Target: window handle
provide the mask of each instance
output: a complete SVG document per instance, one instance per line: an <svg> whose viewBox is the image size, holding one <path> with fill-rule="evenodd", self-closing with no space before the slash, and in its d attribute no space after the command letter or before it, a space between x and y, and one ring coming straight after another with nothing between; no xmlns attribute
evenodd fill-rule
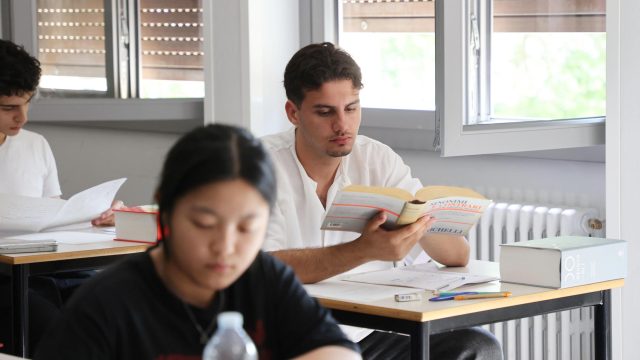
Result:
<svg viewBox="0 0 640 360"><path fill-rule="evenodd" d="M479 56L480 48L479 27L477 18L475 14L471 14L471 27L472 33L471 42L472 48L475 52L475 56L478 57Z"/></svg>
<svg viewBox="0 0 640 360"><path fill-rule="evenodd" d="M120 38L124 46L128 47L129 43L129 35L128 18L126 10L126 2L121 2L121 5L119 9L119 28Z"/></svg>

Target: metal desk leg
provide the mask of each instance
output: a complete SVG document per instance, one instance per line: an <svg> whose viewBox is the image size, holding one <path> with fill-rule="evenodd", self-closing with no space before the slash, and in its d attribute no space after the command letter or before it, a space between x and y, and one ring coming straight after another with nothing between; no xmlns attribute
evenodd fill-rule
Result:
<svg viewBox="0 0 640 360"><path fill-rule="evenodd" d="M11 288L12 293L11 298L12 330L11 338L12 350L15 355L25 357L28 355L28 283L29 264L15 265L12 267Z"/></svg>
<svg viewBox="0 0 640 360"><path fill-rule="evenodd" d="M612 345L611 322L611 290L604 290L602 296L602 305L595 305L594 322L595 354L595 359L600 360L610 360L612 357Z"/></svg>
<svg viewBox="0 0 640 360"><path fill-rule="evenodd" d="M410 345L411 349L411 359L421 359L428 360L429 358L430 322L427 321L416 324L411 334Z"/></svg>

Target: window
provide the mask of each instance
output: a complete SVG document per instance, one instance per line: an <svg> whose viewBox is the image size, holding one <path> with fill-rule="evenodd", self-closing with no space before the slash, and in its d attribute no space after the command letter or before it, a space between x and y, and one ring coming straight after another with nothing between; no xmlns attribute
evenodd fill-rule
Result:
<svg viewBox="0 0 640 360"><path fill-rule="evenodd" d="M606 36L605 29L605 0L599 0L492 0L478 0L471 7L471 42L470 61L477 70L478 96L470 102L476 106L467 123L541 120L553 120L604 117L605 111Z"/></svg>
<svg viewBox="0 0 640 360"><path fill-rule="evenodd" d="M363 127L387 128L378 134L387 143L413 148L430 149L431 141L420 134L422 145L415 146L419 138L405 139L414 135L409 130L423 131L433 129L436 147L440 146L443 156L526 151L588 146L604 143L605 75L606 53L605 0L450 0L444 1L422 0L403 1L361 0L337 0L338 40L340 45L352 54L362 68L365 88L361 94L363 108ZM375 116L382 111L384 117Z"/></svg>
<svg viewBox="0 0 640 360"><path fill-rule="evenodd" d="M106 60L105 11L102 0L85 0L76 2L73 7L64 7L64 2L58 1L37 0L37 17L38 57L41 62L42 69L41 88L45 94L52 94L51 90L62 90L82 92L101 93L106 94L107 90L106 70L105 66Z"/></svg>
<svg viewBox="0 0 640 360"><path fill-rule="evenodd" d="M102 0L37 0L37 24L38 54L43 66L43 76L41 86L44 94L55 97L71 97L103 96L125 98L199 98L204 96L203 67L203 28L201 0L183 0L179 2L171 2L160 0L114 0L110 2Z"/></svg>
<svg viewBox="0 0 640 360"><path fill-rule="evenodd" d="M141 52L141 97L149 98L204 97L203 53L203 18L201 0L164 1L160 0L142 0L140 12Z"/></svg>
<svg viewBox="0 0 640 360"><path fill-rule="evenodd" d="M204 34L203 19L209 2L198 0L169 1L165 0L2 0L3 36L21 45L41 60L43 68L41 87L30 111L30 122L62 123L107 128L165 132L182 132L203 123L204 113Z"/></svg>
<svg viewBox="0 0 640 360"><path fill-rule="evenodd" d="M367 90L362 93L362 105L366 107L400 109L435 110L435 11L433 1L391 2L374 2L362 0L360 1L344 1L342 5L343 19L342 31L339 35L340 46L346 49L361 66L364 77L363 81Z"/></svg>

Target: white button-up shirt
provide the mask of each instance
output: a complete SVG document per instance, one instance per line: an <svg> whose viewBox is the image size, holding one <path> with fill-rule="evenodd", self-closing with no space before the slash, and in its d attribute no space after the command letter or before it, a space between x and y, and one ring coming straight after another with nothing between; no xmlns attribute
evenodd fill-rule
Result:
<svg viewBox="0 0 640 360"><path fill-rule="evenodd" d="M269 227L263 248L266 252L287 249L316 248L346 243L355 239L361 235L353 232L320 230L326 211L316 193L317 183L309 177L296 155L295 146L295 128L281 133L265 137L261 140L271 155L276 166L277 186L277 201L272 212ZM333 183L328 191L326 205L330 206L339 190L351 184L392 187L397 187L414 193L423 186L418 179L412 177L410 169L390 147L368 137L359 135L350 154L342 158ZM374 261L355 268L351 272L360 272L387 269L393 266L392 262ZM405 261L409 263L419 250L418 246Z"/></svg>
<svg viewBox="0 0 640 360"><path fill-rule="evenodd" d="M317 183L308 176L297 156L295 149L295 128L281 133L264 137L262 141L272 157L276 169L277 183L277 201L272 212L266 237L263 247L264 251L325 247L345 243L355 239L361 234L352 232L320 230L326 211L316 193ZM327 207L331 205L338 191L344 187L351 184L402 188L413 194L423 186L418 179L412 177L410 169L390 147L365 136L358 135L351 153L343 157L327 196ZM351 269L350 273L389 269L393 266L393 262L373 261ZM341 325L342 329L352 341L359 341L369 334L372 330ZM423 251L417 244L403 262L409 264Z"/></svg>

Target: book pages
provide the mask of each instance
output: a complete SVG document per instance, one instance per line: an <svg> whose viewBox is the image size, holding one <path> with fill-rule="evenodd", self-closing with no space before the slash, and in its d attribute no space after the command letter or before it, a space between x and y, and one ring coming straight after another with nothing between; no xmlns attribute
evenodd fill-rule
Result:
<svg viewBox="0 0 640 360"><path fill-rule="evenodd" d="M38 232L43 230L94 219L110 207L117 192L126 179L122 178L103 183L78 193L67 200L48 198L39 198L6 194L0 194L0 231Z"/></svg>

